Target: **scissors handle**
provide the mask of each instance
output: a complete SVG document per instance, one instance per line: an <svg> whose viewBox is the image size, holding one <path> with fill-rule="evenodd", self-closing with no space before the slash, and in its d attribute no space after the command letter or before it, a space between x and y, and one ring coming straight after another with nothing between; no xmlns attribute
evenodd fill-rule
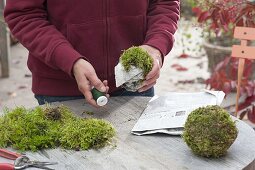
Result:
<svg viewBox="0 0 255 170"><path fill-rule="evenodd" d="M22 155L20 154L9 151L5 149L0 149L0 156L11 160L15 160L19 157Z"/></svg>
<svg viewBox="0 0 255 170"><path fill-rule="evenodd" d="M0 170L15 170L14 165L9 163L0 163Z"/></svg>

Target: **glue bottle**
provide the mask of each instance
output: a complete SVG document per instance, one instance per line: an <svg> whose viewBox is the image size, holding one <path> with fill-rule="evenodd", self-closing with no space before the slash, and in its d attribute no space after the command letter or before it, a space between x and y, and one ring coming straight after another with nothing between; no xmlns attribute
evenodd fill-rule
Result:
<svg viewBox="0 0 255 170"><path fill-rule="evenodd" d="M103 106L107 104L108 100L108 99L105 94L106 93L101 92L95 88L92 88L91 92L94 100L95 100L98 106Z"/></svg>

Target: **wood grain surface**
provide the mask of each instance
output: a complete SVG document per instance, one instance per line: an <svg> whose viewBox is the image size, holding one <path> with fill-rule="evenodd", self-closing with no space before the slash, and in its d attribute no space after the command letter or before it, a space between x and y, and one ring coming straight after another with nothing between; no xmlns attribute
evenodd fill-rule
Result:
<svg viewBox="0 0 255 170"><path fill-rule="evenodd" d="M255 134L253 129L242 121L238 120L236 123L239 130L238 138L229 150L226 156L218 159L208 159L196 156L195 156L183 141L180 136L173 136L160 134L145 136L137 136L130 134L131 130L150 99L146 97L112 97L106 106L98 110L91 107L84 103L84 100L78 100L56 103L56 105L61 104L69 106L78 116L85 117L92 117L101 118L109 121L113 124L117 131L117 136L113 144L102 149L97 150L79 151L65 150L59 149L45 150L35 153L27 152L26 154L32 159L43 161L57 161L59 165L51 166L57 170L122 170L163 170L167 169L174 170L184 169L205 170L222 170L227 169L231 170L240 169L254 169L255 149ZM95 115L90 115L84 114L84 111L93 111ZM0 158L0 162L4 162L4 159Z"/></svg>

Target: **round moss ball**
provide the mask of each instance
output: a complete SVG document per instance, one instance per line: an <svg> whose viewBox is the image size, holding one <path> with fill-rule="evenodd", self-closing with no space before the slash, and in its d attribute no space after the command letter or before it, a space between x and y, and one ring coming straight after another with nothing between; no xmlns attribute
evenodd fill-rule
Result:
<svg viewBox="0 0 255 170"><path fill-rule="evenodd" d="M153 66L153 58L145 51L142 48L138 47L134 47L136 46L132 47L131 47L123 52L120 58L121 63L123 66L125 70L125 71L129 71L131 68L131 66L133 66L142 70L143 70L144 77L150 72Z"/></svg>
<svg viewBox="0 0 255 170"><path fill-rule="evenodd" d="M238 131L234 121L231 118L227 111L220 107L215 105L211 106L201 107L191 112L186 121L184 128L183 139L195 154L200 156L207 157L212 157L217 158L225 155L230 146L231 146L237 137Z"/></svg>

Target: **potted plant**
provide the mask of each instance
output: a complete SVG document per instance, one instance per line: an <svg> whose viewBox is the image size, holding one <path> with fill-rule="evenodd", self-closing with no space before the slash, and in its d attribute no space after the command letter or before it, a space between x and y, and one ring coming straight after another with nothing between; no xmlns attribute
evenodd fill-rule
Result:
<svg viewBox="0 0 255 170"><path fill-rule="evenodd" d="M203 35L205 40L203 45L208 57L208 65L209 71L213 71L214 67L227 56L229 56L231 52L231 46L237 42L237 40L233 39L233 31L236 26L240 26L255 27L255 0L197 0L193 0L194 2L193 12L196 12L197 21L203 26L204 30Z"/></svg>
<svg viewBox="0 0 255 170"><path fill-rule="evenodd" d="M217 64L209 79L206 80L206 84L210 89L221 90L225 92L226 96L230 94L231 93L235 93L236 91L237 85L238 63L238 59L229 56L224 59L224 60ZM255 78L254 74L255 66L255 61L249 60L247 60L245 64L242 81L241 84L242 84L241 89L241 96L245 95L246 96L243 102L239 104L238 113L239 119L243 119L246 115L250 122L251 122L255 124ZM233 115L235 111L234 109L234 105L229 107L225 109L228 109Z"/></svg>

